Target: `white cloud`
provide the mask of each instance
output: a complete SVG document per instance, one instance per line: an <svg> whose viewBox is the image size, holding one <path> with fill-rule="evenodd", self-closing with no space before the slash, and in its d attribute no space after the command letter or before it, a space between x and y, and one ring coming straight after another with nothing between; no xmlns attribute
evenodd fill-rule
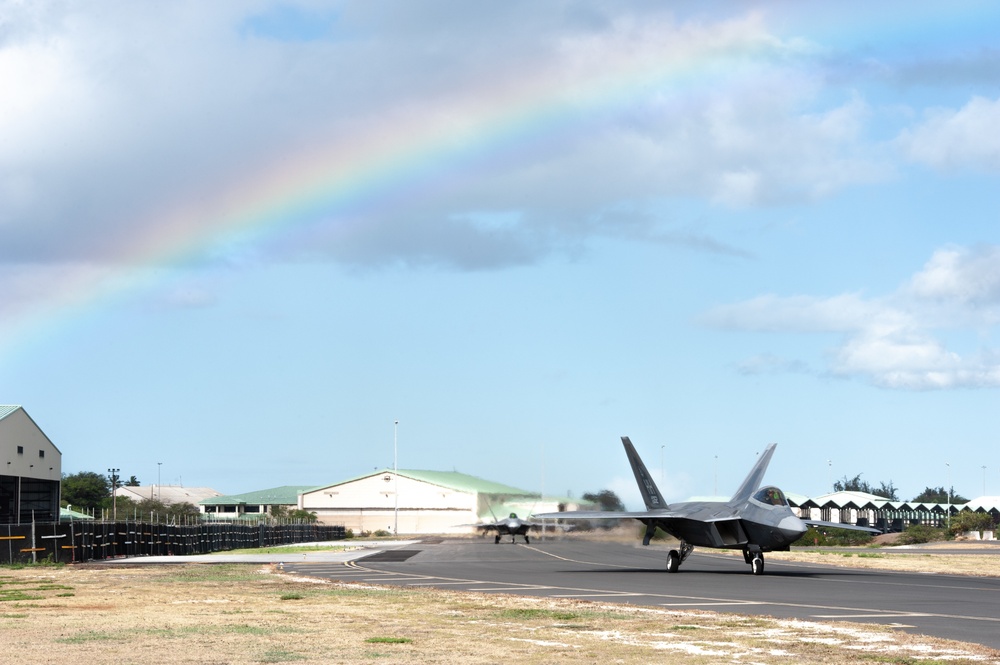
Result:
<svg viewBox="0 0 1000 665"><path fill-rule="evenodd" d="M350 2L323 19L324 30L295 41L295 20L268 37L268 16L288 17L269 3L170 3L151 12L142 5L112 2L101 6L13 4L5 20L5 41L0 43L0 89L20 91L0 98L0 189L18 203L0 211L0 260L119 260L121 248L141 244L143 237L170 236L168 209L202 207L199 234L226 233L210 213L219 197L234 199L279 166L293 168L318 155L335 154L352 142L371 154L434 128L467 152L428 181L402 182L377 196L379 201L403 197L392 209L372 212L353 258L331 244L328 259L381 264L400 257L376 255L398 233L441 239L409 259L468 268L485 256L486 266L517 264L578 243L597 231L593 219L620 201L645 202L692 196L738 207L821 197L852 184L885 177L888 168L860 139L868 111L860 99L816 105L817 86L800 66L802 45L775 37L760 14L682 21L665 9L611 9L599 3L568 8L515 3L476 9L448 4L441 23L425 8L390 12ZM481 250L498 236L475 226L461 230L454 221L492 210L521 211L524 223L492 253ZM452 232L482 236L479 242L448 242ZM314 253L323 247L307 242L299 250Z"/></svg>
<svg viewBox="0 0 1000 665"><path fill-rule="evenodd" d="M1000 99L992 100L976 95L961 109L935 109L926 113L924 120L920 125L901 133L898 142L905 153L913 160L940 169L971 168L989 171L1000 171L1000 134L997 130L1000 125Z"/></svg>
<svg viewBox="0 0 1000 665"><path fill-rule="evenodd" d="M1000 387L1000 354L989 349L951 350L940 335L973 327L988 338L1000 320L997 310L1000 303L1000 277L997 272L1000 246L984 245L973 248L953 247L937 250L925 266L894 293L878 298L864 298L856 293L829 297L764 295L745 302L717 307L704 314L701 322L721 329L791 333L841 333L843 342L826 353L828 373L843 377L861 377L880 387L909 390ZM764 352L738 364L738 371L749 374L804 371L807 363Z"/></svg>
<svg viewBox="0 0 1000 665"><path fill-rule="evenodd" d="M910 287L914 295L919 298L956 303L972 307L985 306L1000 306L1000 245L982 245L975 247L951 247L937 250L921 271L911 279Z"/></svg>
<svg viewBox="0 0 1000 665"><path fill-rule="evenodd" d="M770 353L765 353L748 358L737 364L736 368L739 373L747 375L798 373L808 374L813 373L805 362L798 360L789 360Z"/></svg>
<svg viewBox="0 0 1000 665"><path fill-rule="evenodd" d="M703 322L716 328L778 332L782 331L801 332L850 332L866 328L879 319L883 326L898 326L900 313L864 299L859 294L847 294L826 298L807 296L791 296L785 297L769 294L740 303L715 307L702 316Z"/></svg>

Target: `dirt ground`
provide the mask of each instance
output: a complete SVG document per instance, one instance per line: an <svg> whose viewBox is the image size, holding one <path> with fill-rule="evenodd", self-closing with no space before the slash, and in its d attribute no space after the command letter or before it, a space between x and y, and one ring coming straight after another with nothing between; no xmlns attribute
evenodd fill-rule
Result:
<svg viewBox="0 0 1000 665"><path fill-rule="evenodd" d="M767 560L772 561L799 562L870 569L993 577L1000 577L1000 553L984 554L986 548L998 552L997 546L973 542L949 542L912 549L888 547L872 548L835 548L803 551L794 549L790 552L772 552L767 554ZM934 554L934 549L964 550L968 553L941 555ZM735 552L738 557L743 555L739 552Z"/></svg>
<svg viewBox="0 0 1000 665"><path fill-rule="evenodd" d="M571 600L554 600L324 582L280 573L273 567L249 564L86 565L0 569L0 629L4 638L2 662L235 664L240 663L494 663L505 661L524 663L797 663L1000 663L1000 652L866 625L843 623L813 623L705 612L685 612Z"/></svg>

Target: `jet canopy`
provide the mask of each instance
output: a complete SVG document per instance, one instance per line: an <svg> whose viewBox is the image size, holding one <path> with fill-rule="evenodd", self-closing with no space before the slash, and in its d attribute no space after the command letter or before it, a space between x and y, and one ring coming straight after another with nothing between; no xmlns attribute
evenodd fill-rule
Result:
<svg viewBox="0 0 1000 665"><path fill-rule="evenodd" d="M778 506L787 506L787 501L782 491L776 487L769 486L759 489L753 496L754 499L764 504Z"/></svg>
<svg viewBox="0 0 1000 665"><path fill-rule="evenodd" d="M512 512L509 514L509 518L512 519L518 519L518 517L516 513Z"/></svg>

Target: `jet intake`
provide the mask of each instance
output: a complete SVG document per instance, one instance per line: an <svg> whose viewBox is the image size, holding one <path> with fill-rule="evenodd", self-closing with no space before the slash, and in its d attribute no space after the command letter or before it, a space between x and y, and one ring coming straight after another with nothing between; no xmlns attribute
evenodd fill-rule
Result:
<svg viewBox="0 0 1000 665"><path fill-rule="evenodd" d="M747 543L749 539L739 519L732 519L713 522L711 524L713 535L719 544L717 547L729 547L741 545Z"/></svg>

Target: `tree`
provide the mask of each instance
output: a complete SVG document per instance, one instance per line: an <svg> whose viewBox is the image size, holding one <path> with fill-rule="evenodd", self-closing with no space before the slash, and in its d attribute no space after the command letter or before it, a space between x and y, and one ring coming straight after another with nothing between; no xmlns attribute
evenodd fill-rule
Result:
<svg viewBox="0 0 1000 665"><path fill-rule="evenodd" d="M200 520L202 514L199 508L190 502L178 502L167 505L167 511L169 516L172 521L176 523L183 523Z"/></svg>
<svg viewBox="0 0 1000 665"><path fill-rule="evenodd" d="M871 493L875 495L880 496L892 501L898 501L897 490L894 486L893 482L890 480L887 485L884 481L880 481L880 486L877 490L873 490Z"/></svg>
<svg viewBox="0 0 1000 665"><path fill-rule="evenodd" d="M169 509L168 506L158 499L148 498L142 500L137 503L136 509L141 519L150 519L150 515L153 515L155 519L163 520L168 513Z"/></svg>
<svg viewBox="0 0 1000 665"><path fill-rule="evenodd" d="M104 512L106 518L109 519L116 517L120 519L131 518L136 512L136 503L132 498L122 495L117 495L113 500L110 493L100 503L98 507Z"/></svg>
<svg viewBox="0 0 1000 665"><path fill-rule="evenodd" d="M135 475L132 475L127 482L126 481L123 486L136 487L142 486L140 482Z"/></svg>
<svg viewBox="0 0 1000 665"><path fill-rule="evenodd" d="M308 523L314 523L318 521L318 517L316 513L284 505L270 505L268 513L270 519L276 521L285 520Z"/></svg>
<svg viewBox="0 0 1000 665"><path fill-rule="evenodd" d="M105 499L110 495L110 483L107 477L95 472L80 472L75 474L63 475L61 486L62 501L64 505L71 505L75 509L92 509L100 507Z"/></svg>
<svg viewBox="0 0 1000 665"><path fill-rule="evenodd" d="M861 492L878 496L894 501L898 500L897 491L891 480L887 483L883 481L876 487L861 479L861 472L849 480L846 475L840 480L834 482L833 487L834 491L848 491Z"/></svg>
<svg viewBox="0 0 1000 665"><path fill-rule="evenodd" d="M957 513L951 520L950 526L949 530L953 536L958 536L970 531L978 531L982 536L982 531L993 530L995 526L993 518L989 513L976 512L966 509Z"/></svg>
<svg viewBox="0 0 1000 665"><path fill-rule="evenodd" d="M317 514L303 509L297 509L290 511L289 518L294 521L304 523L315 523L319 520Z"/></svg>
<svg viewBox="0 0 1000 665"><path fill-rule="evenodd" d="M585 493L581 496L583 500L599 504L601 511L624 511L625 507L619 497L612 490L603 490L596 493Z"/></svg>
<svg viewBox="0 0 1000 665"><path fill-rule="evenodd" d="M961 504L968 503L969 500L963 496L955 493L953 486L950 493L942 486L936 488L926 487L924 491L911 500L915 503L922 503Z"/></svg>

